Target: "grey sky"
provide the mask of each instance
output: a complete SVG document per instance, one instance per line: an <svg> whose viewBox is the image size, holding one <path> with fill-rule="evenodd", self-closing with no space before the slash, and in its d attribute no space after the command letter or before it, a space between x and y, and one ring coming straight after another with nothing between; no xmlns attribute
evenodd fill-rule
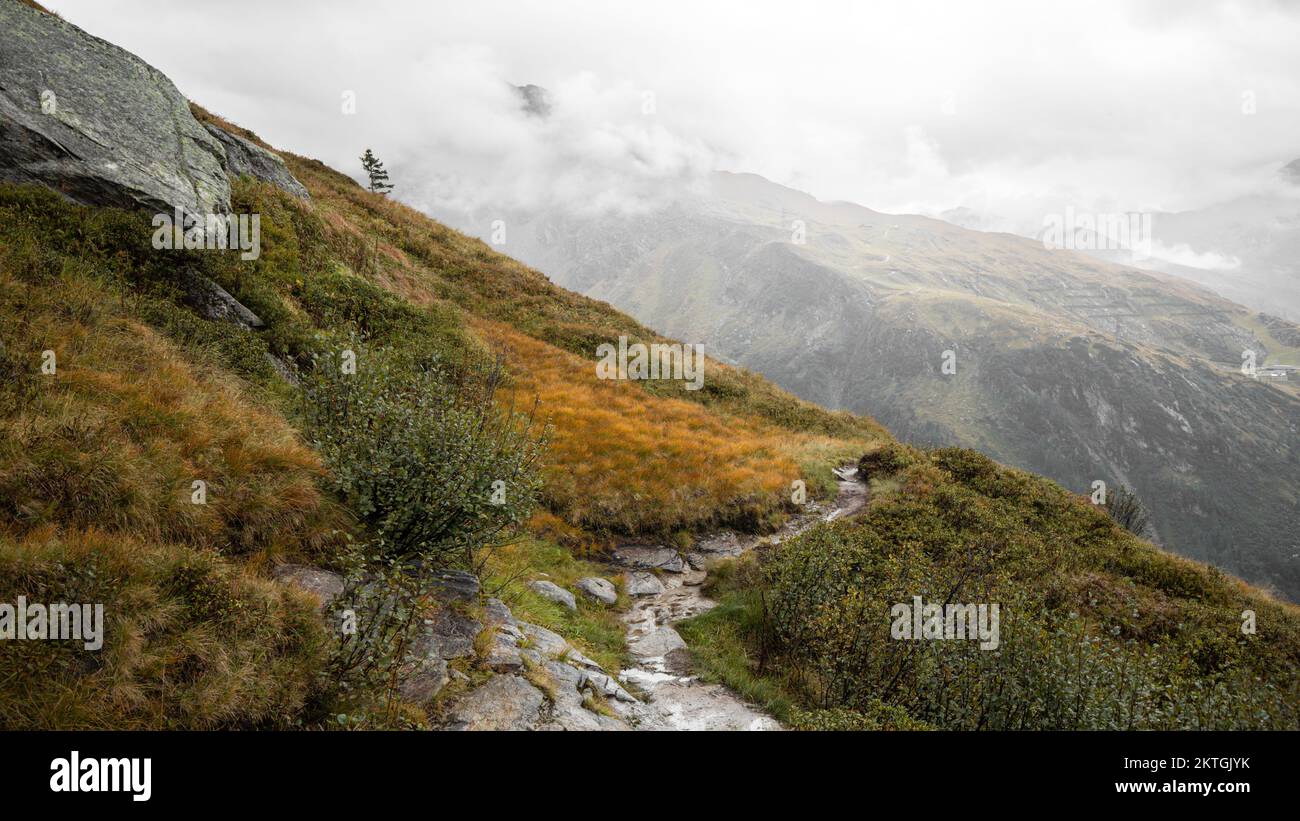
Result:
<svg viewBox="0 0 1300 821"><path fill-rule="evenodd" d="M357 173L356 158L367 144L388 161L401 196L416 205L537 204L638 207L672 179L716 168L752 171L827 199L847 199L881 210L936 213L961 204L1031 224L1065 203L1090 210L1182 210L1267 187L1275 167L1300 155L1300 4L1227 2L852 2L500 2L438 3L323 0L161 4L153 0L49 0L49 6L83 28L135 52L171 76L188 96L283 147ZM545 123L521 115L504 82L543 84L556 96L556 115ZM357 93L357 114L341 114L342 91ZM646 91L653 92L654 113L642 113Z"/></svg>

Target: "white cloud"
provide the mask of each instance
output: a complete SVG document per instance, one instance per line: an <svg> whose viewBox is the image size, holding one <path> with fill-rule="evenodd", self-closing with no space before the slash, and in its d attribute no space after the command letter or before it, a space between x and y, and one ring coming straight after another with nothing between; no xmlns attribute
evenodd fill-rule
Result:
<svg viewBox="0 0 1300 821"><path fill-rule="evenodd" d="M1156 260L1181 266L1205 270L1234 270L1240 267L1241 263L1239 259L1212 252L1197 252L1186 244L1176 244L1168 246L1156 241L1152 245L1150 255L1151 259L1139 263L1140 267L1157 267L1150 264Z"/></svg>
<svg viewBox="0 0 1300 821"><path fill-rule="evenodd" d="M1073 208L1094 211L1179 211L1259 190L1271 168L1300 154L1300 7L1268 2L1097 2L1070 9L1036 0L979 3L709 2L673 0L627 6L596 0L535 4L493 0L454 4L416 4L391 0L159 4L150 0L49 0L70 21L137 53L168 73L189 96L279 145L355 173L360 150L369 144L388 164L402 198L431 207L456 207L486 201L515 205L639 208L653 203L670 180L688 179L708 166L753 171L822 197L855 201L880 210L938 213L960 205L995 215L1005 228L1041 224L1042 214ZM544 85L556 96L556 114L545 123L519 113L506 83ZM341 90L357 91L358 114L345 118L338 110ZM656 114L641 114L642 93L655 93ZM1245 92L1254 94L1256 114L1241 112Z"/></svg>

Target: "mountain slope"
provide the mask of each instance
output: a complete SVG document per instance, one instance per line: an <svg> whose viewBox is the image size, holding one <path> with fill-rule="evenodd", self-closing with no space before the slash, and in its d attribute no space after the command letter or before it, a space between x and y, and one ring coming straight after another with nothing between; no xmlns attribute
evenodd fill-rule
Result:
<svg viewBox="0 0 1300 821"><path fill-rule="evenodd" d="M691 533L722 525L766 529L791 508L790 487L802 478L813 499L835 490L831 467L888 435L873 421L803 403L755 375L710 360L699 392L672 381L596 380L593 355L599 341L666 341L610 307L556 287L542 275L393 201L370 193L318 162L286 154L287 168L308 193L223 170L217 211L259 217L260 251L159 249L149 210L121 210L120 188L152 188L161 197L188 160L160 153L147 164L137 145L109 140L99 149L122 164L153 169L160 180L89 179L64 190L57 175L94 176L96 167L70 155L40 170L54 187L0 184L0 398L7 437L0 449L0 597L4 602L72 600L105 603L104 655L59 643L3 641L3 720L5 727L239 727L312 725L326 715L364 711L369 692L338 689L339 642L318 619L311 597L273 581L283 570L317 579L372 561L406 511L507 522L486 500L495 476L474 473L486 455L470 450L467 464L420 463L397 451L383 470L409 476L391 500L358 494L384 452L357 454L345 447L352 436L313 407L323 364L348 349L360 355L360 374L393 381L380 386L417 425L433 396L410 396L410 385L431 386L458 408L487 407L485 422L536 405L533 430L550 425L538 508L524 480L507 508L533 520L519 542L449 561L443 545L428 564L475 570L520 617L563 632L579 651L616 669L625 647L616 613L598 605L558 608L524 583L539 576L572 581L606 570L577 560L553 541L598 553L616 539L660 538L689 543ZM118 80L180 97L163 79L129 70L137 59L62 22L4 0L0 16L59 31L67 50L33 56L39 87L19 77L1 90L31 128L21 133L0 117L0 160L8 178L28 183L39 177L14 145L45 129L88 128L117 114L78 80L80 49L124 69ZM252 134L195 108L183 132L201 136L206 125L237 135L272 168L282 161ZM408 707L385 707L383 726L428 723L439 712L428 687ZM171 101L138 110L144 134L181 115ZM485 656L455 660L472 682L493 675ZM57 90L57 117L41 111L43 85Z"/></svg>
<svg viewBox="0 0 1300 821"><path fill-rule="evenodd" d="M1054 619L1080 608L1122 623L1133 604L1132 632L1119 638L1093 627L1088 640L1125 659L1154 659L1141 718L1146 726L1295 726L1300 614L1260 591L1125 534L1102 512L1041 478L1010 474L971 451L920 454L902 448L873 420L804 403L748 371L710 361L699 392L673 381L598 380L594 346L620 337L663 340L608 305L558 288L542 274L308 159L283 153L284 166L305 189L232 173L222 211L260 217L260 251L158 248L151 213L71 200L45 185L0 185L0 602L102 602L106 607L102 649L62 640L0 640L0 724L7 728L563 727L620 727L606 699L634 698L601 669L618 670L627 654L620 615L630 591L616 588L611 604L554 591L619 572L605 563L616 545L698 557L731 527L762 535L799 508L791 486L802 478L815 500L836 492L833 467L856 457L898 529L805 588L881 599L902 591L857 573L881 563L916 580L962 571L967 546L997 551L997 594L1046 606ZM113 114L68 86L58 98L82 123ZM277 167L269 145L194 106L195 121L242 137ZM1224 687L1249 678L1264 685L1233 700L1231 714L1209 709ZM877 518L812 529L810 540L876 531ZM59 71L77 71L76 52L52 55L42 80L63 87ZM831 665L891 649L862 643L830 657ZM1065 675L1036 680L1056 702L1072 685ZM1043 569L1072 570L1041 598ZM39 88L3 89L23 105L37 105ZM1261 615L1258 636L1237 629L1245 609ZM869 639L878 624L864 617L855 623ZM1178 655L1196 659L1195 668L1164 664ZM359 632L343 629L348 611L362 623ZM172 105L139 116L174 117ZM21 7L0 0L0 17Z"/></svg>
<svg viewBox="0 0 1300 821"><path fill-rule="evenodd" d="M1240 374L1244 351L1254 351L1258 365L1291 362L1298 352L1293 324L1251 312L1167 275L1128 269L1012 236L974 232L924 217L884 215L855 205L822 202L750 175L717 174L710 192L647 215L580 219L560 214L514 215L510 251L555 275L558 282L614 304L668 333L705 344L809 400L874 416L905 440L979 448L1006 462L1045 474L1078 492L1090 492L1093 481L1132 485L1153 511L1159 539L1171 548L1300 597L1300 542L1283 512L1300 503L1300 395L1294 382L1264 383ZM944 351L953 353L956 373L944 373Z"/></svg>

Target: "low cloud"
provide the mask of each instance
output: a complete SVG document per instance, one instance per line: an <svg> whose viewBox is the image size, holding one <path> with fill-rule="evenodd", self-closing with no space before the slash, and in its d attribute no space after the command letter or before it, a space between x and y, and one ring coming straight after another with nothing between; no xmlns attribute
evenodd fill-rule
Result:
<svg viewBox="0 0 1300 821"><path fill-rule="evenodd" d="M405 200L430 211L473 211L487 207L532 211L562 208L579 213L638 212L659 206L683 186L696 186L717 162L712 152L702 143L671 132L653 113L654 98L626 82L607 84L589 71L570 77L547 89L550 111L543 115L528 112L505 67L490 60L480 51L468 54L450 48L430 55L421 69L421 86L428 92L415 111L408 111L408 130L394 135L394 170L407 181Z"/></svg>
<svg viewBox="0 0 1300 821"><path fill-rule="evenodd" d="M433 210L492 208L647 209L711 168L754 172L828 200L850 200L883 211L940 214L961 206L991 226L1024 233L1067 206L1094 212L1183 211L1258 191L1259 174L1300 156L1300 5L1242 0L1200 3L1099 0L1076 14L1036 0L870 4L829 0L799 7L759 0L611 5L602 0L533 5L504 0L434 6L389 0L160 4L146 0L48 0L64 17L158 65L192 98L287 148L358 174L357 156L368 145L389 165L400 199ZM545 85L556 105L546 120L524 114L511 85ZM357 114L341 116L338 103L344 90L356 93ZM642 113L646 92L654 94L655 113Z"/></svg>
<svg viewBox="0 0 1300 821"><path fill-rule="evenodd" d="M1211 251L1197 252L1186 244L1176 244L1169 247L1155 240L1151 245L1150 259L1139 263L1141 267L1152 267L1152 261L1160 261L1186 267L1207 270L1234 270L1241 267L1240 259Z"/></svg>

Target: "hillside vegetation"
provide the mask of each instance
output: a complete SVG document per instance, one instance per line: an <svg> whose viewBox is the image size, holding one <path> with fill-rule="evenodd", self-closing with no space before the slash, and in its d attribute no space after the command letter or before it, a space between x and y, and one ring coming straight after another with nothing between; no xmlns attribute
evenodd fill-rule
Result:
<svg viewBox="0 0 1300 821"><path fill-rule="evenodd" d="M330 641L310 598L269 580L276 564L293 561L353 573L386 557L476 570L498 580L498 594L596 657L617 663L622 636L603 614L562 614L522 588L518 569L564 576L580 569L554 539L598 553L612 537L678 534L723 524L760 529L776 522L794 479L806 478L814 492L830 487L829 462L885 435L871 420L821 411L750 374L710 362L705 390L690 393L671 383L604 383L594 379L594 346L623 334L645 342L660 338L607 306L560 290L545 277L309 159L285 157L313 197L309 203L247 177L232 186L232 210L261 215L261 256L249 262L232 252L154 250L148 214L74 205L43 188L0 186L0 426L0 600L103 601L109 619L103 658L51 642L0 642L0 722L9 727L191 727L312 725L336 710L363 710L356 691L331 690ZM259 332L202 319L187 306L178 279L187 270L219 283L266 323ZM362 383L344 386L327 376L344 350L358 354ZM507 540L533 512L539 539L478 553ZM511 479L509 506L487 506L488 485L503 475ZM389 425L378 429L344 407L374 409ZM46 351L54 351L55 373L41 373ZM477 439L475 418L497 432ZM205 503L194 503L195 481L204 482Z"/></svg>
<svg viewBox="0 0 1300 821"><path fill-rule="evenodd" d="M249 725L277 720L301 709L325 655L324 630L307 597L266 580L258 570L274 557L329 555L340 514L320 489L321 461L251 384L216 366L221 350L228 361L256 363L240 341L165 301L127 289L126 278L150 276L147 225L137 215L72 207L45 190L4 188L0 193L0 591L0 600L100 602L110 616L101 655L62 642L0 641L0 726L77 728ZM207 484L208 505L191 504L192 482ZM44 350L54 352L55 374L42 374L40 367Z"/></svg>
<svg viewBox="0 0 1300 821"><path fill-rule="evenodd" d="M431 656L408 653L434 618L474 625L465 654L437 657L453 674L438 700L481 686L499 672L485 661L500 633L477 620L495 595L531 627L560 631L559 643L616 671L628 655L618 608L584 601L568 608L524 584L544 576L566 586L597 573L609 548L630 540L683 547L718 527L770 533L792 509L791 485L801 478L821 501L837 488L830 469L859 456L876 498L861 520L838 522L716 574L724 606L687 628L702 666L802 727L1295 726L1298 637L1296 611L1201 565L1166 556L1056 486L964 451L903 450L874 420L805 403L752 373L709 359L702 391L667 381L599 381L593 363L599 343L668 341L609 306L555 287L545 276L308 158L282 155L310 200L246 177L231 182L231 211L260 216L261 255L245 261L238 251L157 251L149 213L72 204L48 187L0 185L0 601L102 602L107 622L102 653L65 641L0 641L0 726L7 728L225 728L426 727L436 724L442 704L401 688ZM1004 650L982 655L961 644L904 645L891 639L876 609L922 591L1005 604ZM359 633L331 629L338 611L276 579L285 568L334 570L365 619ZM258 330L200 317L188 283L213 281L260 318ZM449 604L435 588L468 575L476 574L473 592ZM194 107L195 117L265 146L255 135ZM1237 628L1243 608L1259 613L1259 633L1245 638ZM545 671L518 670L545 691ZM580 708L600 715L600 694Z"/></svg>
<svg viewBox="0 0 1300 821"><path fill-rule="evenodd" d="M861 518L823 525L778 548L757 552L715 574L722 606L683 627L707 674L728 682L799 727L819 729L936 728L951 729L1296 729L1300 721L1300 614L1211 567L1167 554L1122 530L1102 510L1040 478L1000 466L976 452L951 447L925 452L891 444L865 454L859 468L870 478L876 497ZM999 604L1000 644L990 651L974 640L911 640L891 635L892 607L918 597L936 604Z"/></svg>

